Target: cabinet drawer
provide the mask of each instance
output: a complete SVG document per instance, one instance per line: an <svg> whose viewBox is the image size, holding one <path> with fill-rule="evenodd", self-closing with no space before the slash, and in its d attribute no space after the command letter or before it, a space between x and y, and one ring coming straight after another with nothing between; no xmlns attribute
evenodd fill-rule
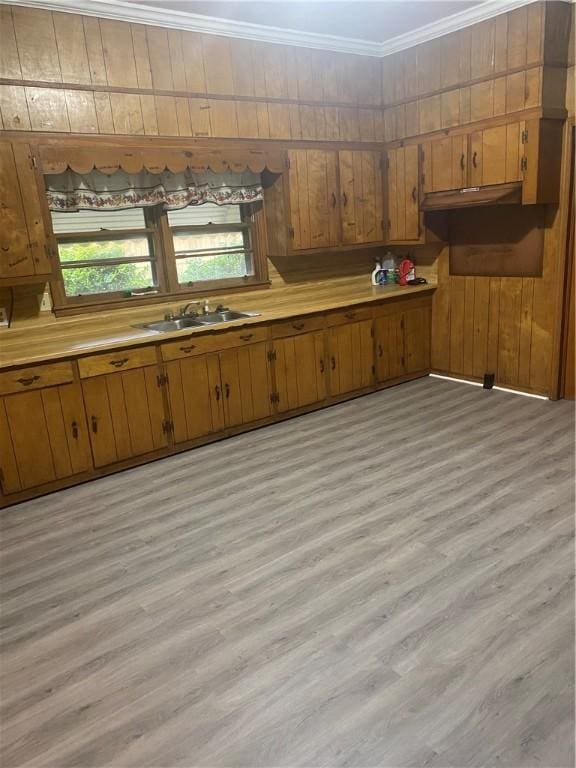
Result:
<svg viewBox="0 0 576 768"><path fill-rule="evenodd" d="M17 369L0 373L0 395L8 394L69 383L73 381L73 370L71 362L60 362L51 364Z"/></svg>
<svg viewBox="0 0 576 768"><path fill-rule="evenodd" d="M78 364L81 378L87 378L135 368L153 365L157 362L156 353L156 348L152 346L130 349L121 349L109 353L93 355L79 359Z"/></svg>
<svg viewBox="0 0 576 768"><path fill-rule="evenodd" d="M179 341L167 343L161 346L162 358L166 361L178 359L196 355L216 352L231 348L268 340L268 327L256 327L210 335L196 335Z"/></svg>
<svg viewBox="0 0 576 768"><path fill-rule="evenodd" d="M330 327L346 324L352 322L367 320L372 318L372 307L363 307L361 308L355 308L331 313L327 315L327 325Z"/></svg>
<svg viewBox="0 0 576 768"><path fill-rule="evenodd" d="M415 309L427 307L431 307L431 297L427 297L415 298L409 298L398 301L387 301L374 307L374 317L377 318L397 314L405 311L408 309Z"/></svg>
<svg viewBox="0 0 576 768"><path fill-rule="evenodd" d="M288 321L273 325L271 331L272 338L275 339L287 337L302 333L306 333L323 329L325 322L322 316L317 317L295 318Z"/></svg>

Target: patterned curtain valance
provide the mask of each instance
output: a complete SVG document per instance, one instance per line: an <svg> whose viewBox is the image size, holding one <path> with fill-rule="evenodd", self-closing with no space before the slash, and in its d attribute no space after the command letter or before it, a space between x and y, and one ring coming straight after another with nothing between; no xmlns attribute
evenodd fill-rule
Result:
<svg viewBox="0 0 576 768"><path fill-rule="evenodd" d="M229 171L218 173L209 170L197 174L187 169L180 173L165 172L154 174L146 170L130 174L120 169L110 176L95 169L83 175L69 169L62 173L45 176L46 193L50 210L62 212L84 210L113 210L161 205L166 209L177 209L192 205L201 205L205 203L224 205L255 202L264 199L260 176L249 170L238 173Z"/></svg>

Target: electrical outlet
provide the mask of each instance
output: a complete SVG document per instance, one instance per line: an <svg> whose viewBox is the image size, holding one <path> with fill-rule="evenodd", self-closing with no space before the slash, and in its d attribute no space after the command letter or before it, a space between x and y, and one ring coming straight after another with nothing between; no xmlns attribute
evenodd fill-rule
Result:
<svg viewBox="0 0 576 768"><path fill-rule="evenodd" d="M49 293L45 292L42 297L40 308L40 312L49 312L52 310L52 306L51 297Z"/></svg>
<svg viewBox="0 0 576 768"><path fill-rule="evenodd" d="M0 307L0 327L7 327L8 325L8 316L7 309L3 307Z"/></svg>

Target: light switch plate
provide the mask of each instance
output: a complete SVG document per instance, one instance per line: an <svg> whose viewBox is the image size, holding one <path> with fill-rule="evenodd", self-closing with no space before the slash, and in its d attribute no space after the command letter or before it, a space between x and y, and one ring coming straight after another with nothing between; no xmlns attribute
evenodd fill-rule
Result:
<svg viewBox="0 0 576 768"><path fill-rule="evenodd" d="M0 327L8 327L8 316L6 308L2 307L0 307Z"/></svg>

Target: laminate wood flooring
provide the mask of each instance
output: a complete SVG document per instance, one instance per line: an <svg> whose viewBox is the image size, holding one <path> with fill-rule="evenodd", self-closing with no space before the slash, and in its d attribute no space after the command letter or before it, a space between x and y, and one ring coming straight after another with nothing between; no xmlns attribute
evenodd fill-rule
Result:
<svg viewBox="0 0 576 768"><path fill-rule="evenodd" d="M541 401L429 377L23 504L1 513L1 743L3 767L331 766L568 768L574 764L574 432L572 403Z"/></svg>

